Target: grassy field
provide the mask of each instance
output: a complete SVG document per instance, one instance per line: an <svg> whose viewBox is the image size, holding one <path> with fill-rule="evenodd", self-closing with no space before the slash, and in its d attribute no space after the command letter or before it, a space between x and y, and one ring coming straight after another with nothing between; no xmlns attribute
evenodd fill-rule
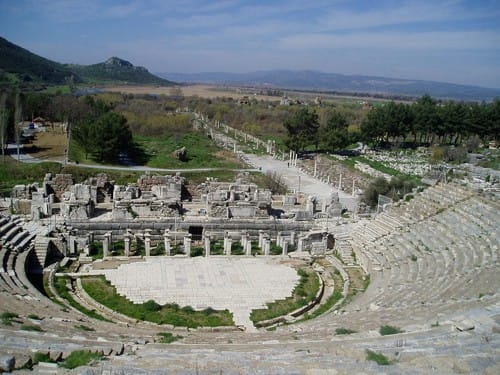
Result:
<svg viewBox="0 0 500 375"><path fill-rule="evenodd" d="M158 168L240 168L245 167L231 152L221 149L214 145L212 141L202 133L195 132L191 132L181 135L154 137L139 136L135 137L135 141L144 151L148 159L147 166ZM173 154L175 150L186 147L187 156L185 161L178 160Z"/></svg>
<svg viewBox="0 0 500 375"><path fill-rule="evenodd" d="M281 316L285 315L305 305L314 299L320 287L318 278L316 274L313 270L309 270L299 269L298 272L300 279L299 283L294 290L292 296L282 300L278 300L267 304L267 309L256 309L252 311L250 318L254 323L275 318Z"/></svg>
<svg viewBox="0 0 500 375"><path fill-rule="evenodd" d="M219 311L208 308L202 311L194 311L190 306L180 307L175 304L158 305L153 301L148 301L142 304L135 304L124 297L117 294L116 289L101 276L99 277L88 277L82 278L82 283L83 287L88 294L97 301L111 309L138 320L150 321L159 324L169 324L177 326L193 328L205 326L211 327L222 326L230 326L234 325L231 313L227 310Z"/></svg>

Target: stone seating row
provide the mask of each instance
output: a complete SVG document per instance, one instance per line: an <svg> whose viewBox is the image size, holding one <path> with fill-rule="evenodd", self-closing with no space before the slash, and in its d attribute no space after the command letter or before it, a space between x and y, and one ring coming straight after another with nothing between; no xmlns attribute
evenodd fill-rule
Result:
<svg viewBox="0 0 500 375"><path fill-rule="evenodd" d="M477 198L471 199L463 192L456 196L464 201L455 200L457 209L448 209L438 213L428 220L417 223L410 227L410 231L393 233L365 243L361 241L351 241L358 249L365 253L370 262L382 266L383 272L373 275L383 280L372 295L368 303L387 308L442 302L463 299L463 290L469 288L485 269L493 266L488 261L497 251L491 248L491 243L498 243L498 232L490 225L484 225L481 216L487 216L491 222L498 221L498 216L489 205L485 210L485 202ZM475 210L467 209L468 205L477 206ZM469 293L468 298L473 298L477 293Z"/></svg>

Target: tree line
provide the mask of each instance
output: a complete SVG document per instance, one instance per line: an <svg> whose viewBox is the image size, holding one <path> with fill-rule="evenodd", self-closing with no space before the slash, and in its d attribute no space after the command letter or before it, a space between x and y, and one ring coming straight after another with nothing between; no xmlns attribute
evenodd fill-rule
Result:
<svg viewBox="0 0 500 375"><path fill-rule="evenodd" d="M412 104L390 102L371 109L361 123L358 131L348 131L349 121L345 114L335 109L326 112L326 120L320 122L318 113L322 109L303 107L288 118L283 121L283 125L287 132L285 144L289 149L299 151L314 150L333 151L341 149L354 142L361 141L379 146L388 145L395 142L408 142L414 145L429 145L433 144L448 145L460 145L475 135L485 142L499 139L500 125L500 100L496 100L491 103L438 102L426 94Z"/></svg>
<svg viewBox="0 0 500 375"><path fill-rule="evenodd" d="M448 101L443 103L439 103L428 95L424 95L412 104L390 102L383 106L373 108L367 115L360 128L360 139L366 142L372 142L376 144L387 143L391 141L405 141L417 144L448 144L458 145L463 143L468 137L479 136L483 141L498 140L500 128L500 100L496 100L491 103L469 103Z"/></svg>

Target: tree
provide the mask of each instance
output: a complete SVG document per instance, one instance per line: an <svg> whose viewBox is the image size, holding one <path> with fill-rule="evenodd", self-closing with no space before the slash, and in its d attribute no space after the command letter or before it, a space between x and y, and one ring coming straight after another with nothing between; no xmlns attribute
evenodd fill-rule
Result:
<svg viewBox="0 0 500 375"><path fill-rule="evenodd" d="M288 137L285 142L288 148L297 151L304 151L308 146L317 145L318 140L317 135L319 127L318 116L314 111L310 112L307 108L302 108L290 118L284 121L284 126L288 133Z"/></svg>
<svg viewBox="0 0 500 375"><path fill-rule="evenodd" d="M91 153L95 159L102 162L117 161L120 153L129 151L132 139L132 135L124 117L114 112L109 112L100 116L95 120L92 119L81 122L74 126L72 133L74 139L84 150L86 154Z"/></svg>
<svg viewBox="0 0 500 375"><path fill-rule="evenodd" d="M386 132L385 127L385 115L384 111L382 107L378 108L374 108L369 111L366 117L361 124L360 128L361 132L361 138L365 143L372 142L378 142L379 139L383 137Z"/></svg>
<svg viewBox="0 0 500 375"><path fill-rule="evenodd" d="M415 124L414 134L420 133L420 143L422 141L423 136L428 136L434 134L435 130L439 128L440 124L440 119L437 112L437 104L435 100L428 95L425 95L420 98L417 101L413 106L414 113L415 119L414 126ZM430 141L432 142L432 138Z"/></svg>
<svg viewBox="0 0 500 375"><path fill-rule="evenodd" d="M348 124L346 119L339 111L334 111L330 116L327 121L326 125L320 129L320 145L325 149L332 151L346 147L349 143Z"/></svg>

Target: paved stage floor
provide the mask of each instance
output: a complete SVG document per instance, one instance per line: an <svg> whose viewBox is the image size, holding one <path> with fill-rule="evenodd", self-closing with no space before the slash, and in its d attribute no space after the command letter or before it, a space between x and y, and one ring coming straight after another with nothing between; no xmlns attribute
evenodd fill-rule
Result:
<svg viewBox="0 0 500 375"><path fill-rule="evenodd" d="M250 312L254 309L266 307L266 303L290 297L300 278L294 268L279 263L279 259L258 257L213 257L176 258L152 257L143 262L124 264L115 269L102 270L103 275L116 287L118 293L136 303L142 303L152 299L160 304L176 303L182 307L189 305L198 311L210 307L217 310L227 309L232 312L235 324L245 326L249 332L255 329L249 318Z"/></svg>

